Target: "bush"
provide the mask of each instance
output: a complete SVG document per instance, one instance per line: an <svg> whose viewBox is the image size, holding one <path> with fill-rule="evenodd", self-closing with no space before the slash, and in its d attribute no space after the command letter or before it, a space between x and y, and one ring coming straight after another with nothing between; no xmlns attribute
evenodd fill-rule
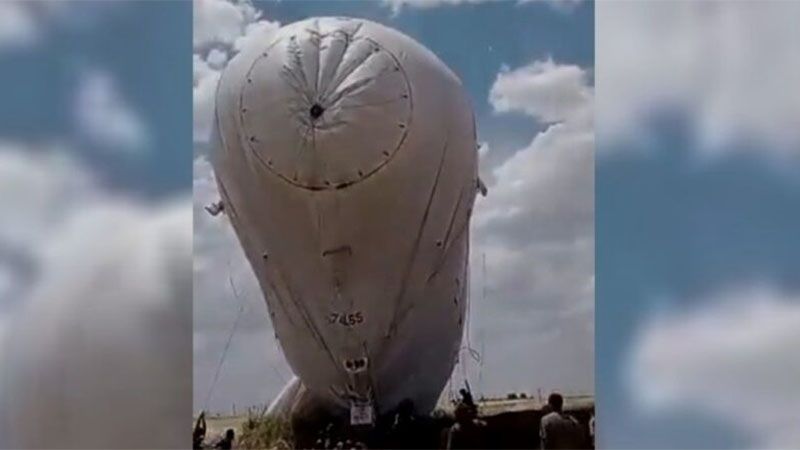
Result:
<svg viewBox="0 0 800 450"><path fill-rule="evenodd" d="M294 448L294 441L293 432L290 423L285 420L278 419L267 416L265 410L258 411L249 411L247 419L242 427L242 433L238 442L238 448L249 449L269 449L288 450Z"/></svg>

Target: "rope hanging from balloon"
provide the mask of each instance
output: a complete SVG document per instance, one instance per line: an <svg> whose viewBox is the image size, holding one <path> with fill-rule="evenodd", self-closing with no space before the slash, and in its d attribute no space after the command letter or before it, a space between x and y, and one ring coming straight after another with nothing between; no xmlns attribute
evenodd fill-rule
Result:
<svg viewBox="0 0 800 450"><path fill-rule="evenodd" d="M245 303L241 301L233 279L232 273L229 272L229 281L233 294L239 303L239 308L231 330L227 338L226 343L215 371L215 373L204 403L203 411L207 411L214 390L219 379L219 377L234 336L238 328L243 311L244 311ZM229 263L229 270L230 272L230 261Z"/></svg>

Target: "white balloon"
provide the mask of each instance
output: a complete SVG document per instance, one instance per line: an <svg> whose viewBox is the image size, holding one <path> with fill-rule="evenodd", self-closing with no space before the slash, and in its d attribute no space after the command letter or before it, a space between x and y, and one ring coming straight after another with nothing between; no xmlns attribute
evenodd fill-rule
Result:
<svg viewBox="0 0 800 450"><path fill-rule="evenodd" d="M388 412L404 399L412 399L419 412L432 409L453 368L463 334L467 289L469 224L477 186L477 149L474 116L460 81L434 54L408 36L373 22L343 18L313 18L280 28L265 41L251 42L230 63L221 77L216 100L213 164L225 208L264 293L276 332L289 364L312 395L341 413L354 402L372 402L379 412Z"/></svg>

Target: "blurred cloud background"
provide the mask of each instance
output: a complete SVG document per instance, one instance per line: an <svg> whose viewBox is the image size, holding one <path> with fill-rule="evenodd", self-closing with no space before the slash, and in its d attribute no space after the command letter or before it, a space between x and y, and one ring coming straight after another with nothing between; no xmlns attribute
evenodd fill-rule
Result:
<svg viewBox="0 0 800 450"><path fill-rule="evenodd" d="M83 2L0 1L0 202L3 212L0 222L0 448L171 448L188 446L188 423L191 407L191 111L190 68L191 4L182 2Z"/></svg>
<svg viewBox="0 0 800 450"><path fill-rule="evenodd" d="M798 348L800 324L800 176L800 47L800 3L779 1L751 2L613 2L598 2L596 14L597 139L596 191L598 447L612 448L797 448L800 444L800 355Z"/></svg>
<svg viewBox="0 0 800 450"><path fill-rule="evenodd" d="M594 77L594 6L591 2L568 0L516 2L468 1L336 1L233 2L225 0L196 0L194 6L194 201L195 251L194 280L194 409L229 413L235 403L238 412L251 405L269 404L292 375L275 340L263 297L225 216L212 217L202 208L220 199L208 159L215 86L224 67L247 40L265 40L277 27L315 16L347 16L365 18L396 28L429 48L459 76L473 104L478 126L481 175L489 190L488 198L477 198L472 224L469 334L446 394L453 395L468 377L476 395L505 397L509 392L546 393L555 388L571 395L594 393L594 137L593 127ZM481 363L472 358L467 347L481 354Z"/></svg>

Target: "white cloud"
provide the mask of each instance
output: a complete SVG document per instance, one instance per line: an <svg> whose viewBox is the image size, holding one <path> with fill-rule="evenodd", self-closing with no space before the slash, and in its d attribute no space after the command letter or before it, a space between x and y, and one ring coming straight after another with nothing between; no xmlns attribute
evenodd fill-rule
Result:
<svg viewBox="0 0 800 450"><path fill-rule="evenodd" d="M591 118L593 92L584 70L575 66L558 64L548 59L512 70L502 69L491 89L490 100L497 112L519 111L550 125L493 171L494 184L488 187L488 197L478 199L474 215L471 269L473 309L472 318L473 336L483 333L487 345L484 366L516 369L493 369L485 375L487 389L502 395L506 389L531 389L537 387L570 391L593 392L594 276L594 195L593 132ZM481 301L484 282L490 298L487 305ZM487 280L482 282L482 258L486 257Z"/></svg>
<svg viewBox="0 0 800 450"><path fill-rule="evenodd" d="M81 136L112 151L135 154L144 150L148 144L150 139L149 131L142 119L135 111L119 90L112 76L108 73L98 70L93 70L84 74L79 83L75 97L74 112L78 130Z"/></svg>
<svg viewBox="0 0 800 450"><path fill-rule="evenodd" d="M237 39L244 34L245 28L248 24L256 21L260 14L251 3L244 1L214 0L193 0L193 46L195 50L213 45L222 44L232 46Z"/></svg>
<svg viewBox="0 0 800 450"><path fill-rule="evenodd" d="M570 120L577 121L591 115L593 92L588 83L586 71L578 66L557 64L551 59L545 59L511 71L506 65L501 69L491 89L489 101L497 112L517 111L527 113L541 122L550 123Z"/></svg>
<svg viewBox="0 0 800 450"><path fill-rule="evenodd" d="M211 129L213 125L213 119L215 99L216 87L221 74L220 69L215 69L198 54L193 54L193 138L194 142L206 142L210 139Z"/></svg>
<svg viewBox="0 0 800 450"><path fill-rule="evenodd" d="M579 5L583 0L518 0L518 3L522 4L543 2L548 4L554 8L558 10L565 11L570 11Z"/></svg>
<svg viewBox="0 0 800 450"><path fill-rule="evenodd" d="M37 246L37 240L60 222L74 206L76 199L86 199L94 194L93 177L83 167L65 155L63 150L57 147L47 146L36 148L12 142L0 142L0 193L5 211L13 211L13 214L5 214L0 224L0 242L12 243L28 246Z"/></svg>
<svg viewBox="0 0 800 450"><path fill-rule="evenodd" d="M262 38L279 27L280 23L262 19L263 13L254 7L249 0L194 0L193 11L193 46L195 53L204 53L208 50L216 48L232 49L237 52L247 45L250 40Z"/></svg>
<svg viewBox="0 0 800 450"><path fill-rule="evenodd" d="M455 6L465 4L473 4L482 3L499 0L383 0L384 4L389 5L395 14L399 13L404 7L421 8L435 8L445 6ZM516 4L537 3L542 2L548 4L554 8L561 11L570 11L583 0L518 0Z"/></svg>
<svg viewBox="0 0 800 450"><path fill-rule="evenodd" d="M208 69L221 70L226 64L228 60L228 55L226 51L217 48L213 48L208 54L204 63L208 65ZM198 56L197 54L192 56Z"/></svg>
<svg viewBox="0 0 800 450"><path fill-rule="evenodd" d="M34 148L11 142L0 142L0 196L3 200L3 209L8 212L0 223L0 279L5 279L0 284L0 312L17 304L38 275L38 261L43 248L42 239L62 225L65 218L72 214L76 199L87 201L96 196L92 176L81 166L64 154L63 149L53 146Z"/></svg>
<svg viewBox="0 0 800 450"><path fill-rule="evenodd" d="M281 27L279 22L262 19L262 12L257 9L248 1L210 0L195 0L193 12L193 51L193 139L195 143L206 143L209 139L213 121L214 99L217 84L222 70L230 58L247 46L260 41L265 41L269 34Z"/></svg>
<svg viewBox="0 0 800 450"><path fill-rule="evenodd" d="M191 262L191 220L187 201L159 209L138 206L121 201L84 208L50 238L42 241L48 250L42 261L42 274L30 298L15 316L9 327L3 363L5 373L1 390L4 398L8 445L20 448L41 447L88 448L124 445L143 447L157 442L159 446L180 446L185 440L184 434L173 431L184 422L191 381L188 372L191 365L191 325L189 321L191 306L190 266Z"/></svg>
<svg viewBox="0 0 800 450"><path fill-rule="evenodd" d="M796 344L800 341L800 296L763 285L755 285L723 290L692 302L701 305L698 309L657 315L642 328L630 356L629 382L637 404L647 413L657 413L676 408L689 408L706 413L727 421L753 435L756 447L794 448L800 444L800 429L796 426L800 418L800 360Z"/></svg>
<svg viewBox="0 0 800 450"><path fill-rule="evenodd" d="M127 7L119 2L75 2L71 3L45 0L5 0L0 3L0 51L17 48L26 48L40 43L45 39L53 35L53 31L68 29L81 31L103 20L111 13Z"/></svg>
<svg viewBox="0 0 800 450"><path fill-rule="evenodd" d="M188 198L158 207L108 193L94 183L89 171L60 148L37 148L21 144L0 145L0 196L13 211L0 226L0 263L4 261L14 270L31 270L35 273L23 283L15 276L14 298L4 297L0 318L3 333L0 348L0 447L16 448L39 447L89 448L125 445L176 447L185 442L184 433L178 433L184 423L190 387L191 348L191 220ZM149 432L129 426L136 422ZM19 269L20 262L31 267Z"/></svg>
<svg viewBox="0 0 800 450"><path fill-rule="evenodd" d="M648 135L648 119L659 113L682 113L694 127L699 156L707 157L745 148L780 158L800 156L800 90L792 88L800 77L800 54L797 50L800 32L796 19L800 13L800 2L599 2L596 7L596 37L597 83L602 86L598 98L598 132L602 148L617 149L621 141L642 139Z"/></svg>
<svg viewBox="0 0 800 450"><path fill-rule="evenodd" d="M20 1L4 1L0 3L0 50L7 48L22 47L30 45L36 42L39 38L39 32L38 25L29 8Z"/></svg>
<svg viewBox="0 0 800 450"><path fill-rule="evenodd" d="M420 8L435 8L448 5L453 6L463 4L471 4L484 3L490 1L498 1L496 0L383 0L383 2L392 8L393 12L397 13L401 11L403 7Z"/></svg>
<svg viewBox="0 0 800 450"><path fill-rule="evenodd" d="M258 42L266 42L269 35L280 28L280 23L276 21L261 20L256 22L248 23L245 28L244 33L236 39L233 46L235 51L241 51L245 48Z"/></svg>

